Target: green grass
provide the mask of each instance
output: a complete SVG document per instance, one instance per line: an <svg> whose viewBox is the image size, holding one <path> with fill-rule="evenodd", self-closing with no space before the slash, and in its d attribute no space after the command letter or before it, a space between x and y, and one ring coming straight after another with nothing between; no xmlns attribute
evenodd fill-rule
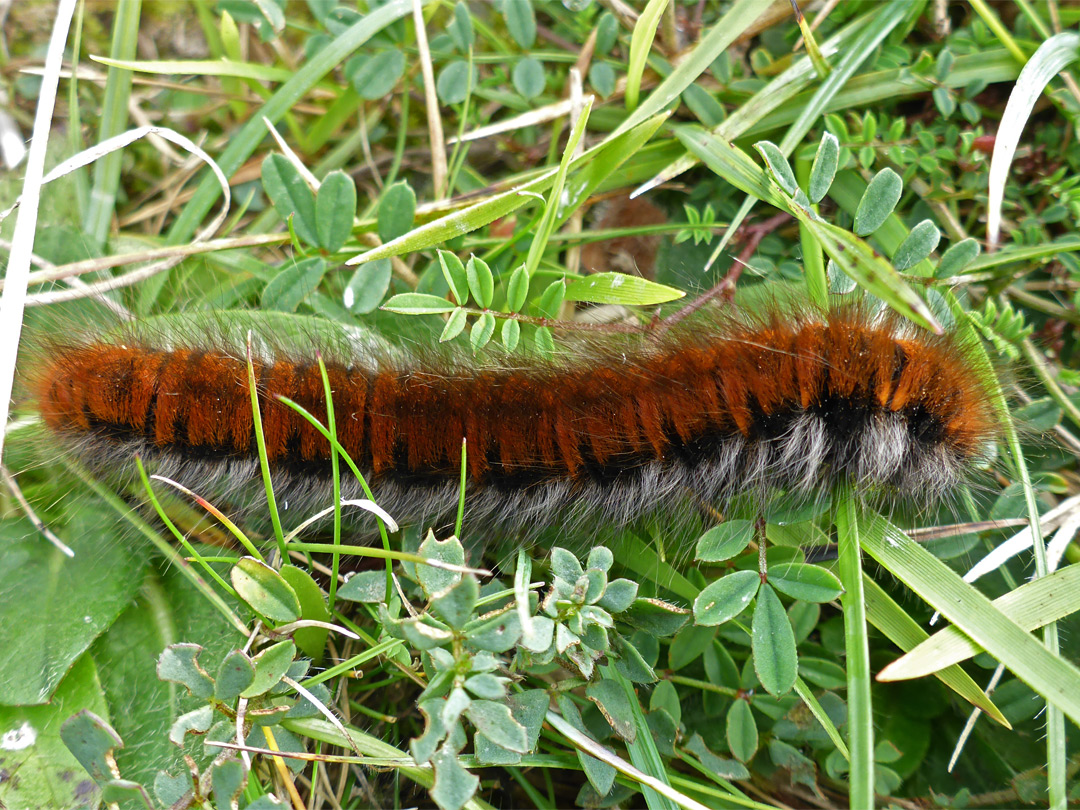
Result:
<svg viewBox="0 0 1080 810"><path fill-rule="evenodd" d="M637 328L581 326L582 304L623 304L638 325L673 312L725 278L744 302L764 293L820 305L830 296L877 297L921 328L952 330L978 364L1005 429L985 476L946 507L881 515L847 491L828 493L801 514L722 503L699 532L687 520L651 520L627 528L538 526L524 549L485 542L459 514L457 538L390 526L356 539L353 505L335 504L325 532L294 537L282 525L260 431L266 497L223 521L156 479L122 492L57 455L19 381L3 456L35 514L76 556L51 545L5 487L0 500L0 736L30 744L5 750L0 800L7 808L69 806L85 778L122 806L271 807L268 794L302 807L684 807L1055 806L1076 802L1080 661L1072 593L1055 596L1046 548L1072 530L1069 516L1034 533L1036 543L972 586L960 577L1015 531L992 524L1045 513L1080 492L1080 260L1080 177L1076 85L1060 76L1038 89L1003 190L1003 243L986 250L990 153L1016 77L1052 35L1080 22L1077 10L1043 2L949 5L943 22L933 2L842 2L811 25L828 74L819 77L790 14L755 28L762 3L637 2L637 23L598 3L424 1L422 40L412 0L392 0L369 11L314 3L125 1L107 9L80 4L71 28L80 45L77 78L37 77L17 69L41 63L54 8L18 3L8 12L0 78L19 128L29 134L41 82L60 82L45 168L146 122L170 130L88 159L40 191L29 291L5 290L4 309L27 302L26 345L130 317L149 328L194 333L217 316L242 358L247 330L286 347L316 335L392 347L451 343L480 363L572 345L577 333ZM605 267L656 253L646 278L584 274L579 253L617 240ZM927 659L935 610L974 643L937 670ZM745 609L716 625L695 602L705 589L746 599ZM636 188L664 221L604 216ZM356 468L330 428L335 491ZM0 210L21 194L21 168L0 178ZM877 672L912 651L893 671L918 670L917 681L876 680ZM975 705L982 710L951 773L946 768ZM1068 36L1050 43L1068 72L1077 60ZM735 550L696 561L697 535L719 523L701 546ZM982 694L998 661L1007 672L992 694ZM108 291L95 301L64 273ZM468 133L515 119L519 122L483 139ZM3 241L15 281L27 269ZM186 753L197 770L200 798L190 792ZM837 560L805 562L832 541ZM1000 601L1033 575L1048 580ZM0 222L0 239L11 240L16 215ZM236 754L238 723L252 755ZM1080 559L1069 540L1061 566Z"/></svg>

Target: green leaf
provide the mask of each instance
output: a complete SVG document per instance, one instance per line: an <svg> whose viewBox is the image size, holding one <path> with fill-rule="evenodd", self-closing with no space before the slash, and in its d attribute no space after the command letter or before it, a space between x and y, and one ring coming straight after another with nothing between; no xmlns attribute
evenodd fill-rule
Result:
<svg viewBox="0 0 1080 810"><path fill-rule="evenodd" d="M487 673L481 673L467 678L464 683L464 688L477 698L496 701L501 701L507 699L506 683L508 679Z"/></svg>
<svg viewBox="0 0 1080 810"><path fill-rule="evenodd" d="M799 674L808 681L822 688L831 690L842 689L846 686L846 673L840 665L827 659L806 657L799 658Z"/></svg>
<svg viewBox="0 0 1080 810"><path fill-rule="evenodd" d="M280 572L283 578L295 591L301 604L303 619L327 622L331 621L331 615L326 603L326 599L319 587L306 571L294 565L286 564L281 567ZM317 661L321 660L329 629L322 627L302 627L293 631L293 639L306 655Z"/></svg>
<svg viewBox="0 0 1080 810"><path fill-rule="evenodd" d="M187 734L191 733L200 736L206 733L212 725L214 717L214 711L212 705L204 705L179 717L172 725L169 732L169 740L178 747L183 747Z"/></svg>
<svg viewBox="0 0 1080 810"><path fill-rule="evenodd" d="M889 167L878 172L870 181L856 211L853 229L856 235L863 236L873 233L881 227L895 208L902 194L903 182L899 175Z"/></svg>
<svg viewBox="0 0 1080 810"><path fill-rule="evenodd" d="M451 312L456 308L454 304L438 296L420 293L402 293L392 297L380 308L386 311L402 314L420 315L427 314L437 314Z"/></svg>
<svg viewBox="0 0 1080 810"><path fill-rule="evenodd" d="M367 314L377 309L388 289L392 273L391 263L389 259L380 259L358 266L346 286L343 296L343 303L348 310L355 314Z"/></svg>
<svg viewBox="0 0 1080 810"><path fill-rule="evenodd" d="M300 618L300 604L295 592L276 570L253 557L242 557L232 569L230 576L231 581L239 596L258 613L275 622L291 622Z"/></svg>
<svg viewBox="0 0 1080 810"><path fill-rule="evenodd" d="M441 541L436 538L433 532L429 530L418 551L423 559L463 566L465 562L464 549L457 537L452 536ZM417 577L422 587L429 598L448 589L464 576L457 572L433 566L418 564L416 568Z"/></svg>
<svg viewBox="0 0 1080 810"><path fill-rule="evenodd" d="M818 203L825 196L832 184L838 166L839 142L835 135L829 132L825 132L819 145L811 171L808 192L808 197L812 203Z"/></svg>
<svg viewBox="0 0 1080 810"><path fill-rule="evenodd" d="M564 300L601 304L621 304L631 306L650 306L675 300L686 295L683 291L647 280L641 277L614 272L606 272L593 274L572 280L566 285Z"/></svg>
<svg viewBox="0 0 1080 810"><path fill-rule="evenodd" d="M596 604L611 613L616 614L627 610L636 600L638 592L638 584L630 580L621 578L609 582L601 598Z"/></svg>
<svg viewBox="0 0 1080 810"><path fill-rule="evenodd" d="M821 603L830 601L839 597L843 590L840 580L829 571L817 565L798 563L788 563L768 567L768 582L777 590L793 598L808 602Z"/></svg>
<svg viewBox="0 0 1080 810"><path fill-rule="evenodd" d="M620 683L609 679L601 679L588 684L586 691L587 698L596 705L616 734L628 742L633 742L637 735L632 707L625 690Z"/></svg>
<svg viewBox="0 0 1080 810"><path fill-rule="evenodd" d="M588 75L589 83L604 100L610 97L616 89L617 77L615 70L608 62L594 60L590 67Z"/></svg>
<svg viewBox="0 0 1080 810"><path fill-rule="evenodd" d="M674 721L676 726L682 722L682 709L677 690L673 682L665 680L656 685L650 697L649 706L650 713L661 710L667 713Z"/></svg>
<svg viewBox="0 0 1080 810"><path fill-rule="evenodd" d="M52 693L52 701L41 705L0 706L0 730L4 777L0 782L0 804L7 808L68 808L98 806L100 797L88 780L87 773L108 783L113 777L108 765L108 757L122 746L121 739L102 716L108 716L108 709L98 681L93 659L89 654L79 657ZM75 709L81 710L71 717Z"/></svg>
<svg viewBox="0 0 1080 810"><path fill-rule="evenodd" d="M520 265L513 272L507 287L507 303L508 307L511 312L520 312L526 301L529 289L530 282L530 278L524 265Z"/></svg>
<svg viewBox="0 0 1080 810"><path fill-rule="evenodd" d="M973 262L981 252L981 246L976 239L970 237L952 244L944 253L940 264L934 275L939 278L948 278L958 275Z"/></svg>
<svg viewBox="0 0 1080 810"><path fill-rule="evenodd" d="M464 575L457 583L448 589L433 596L432 601L432 607L437 616L444 620L452 628L457 630L463 627L472 617L472 613L479 595L479 585L474 575Z"/></svg>
<svg viewBox="0 0 1080 810"><path fill-rule="evenodd" d="M504 0L503 7L503 12L508 30L519 47L525 50L532 48L536 38L537 29L534 9L530 0Z"/></svg>
<svg viewBox="0 0 1080 810"><path fill-rule="evenodd" d="M338 589L338 598L352 601L370 603L382 603L386 601L386 572L381 570L357 572Z"/></svg>
<svg viewBox="0 0 1080 810"><path fill-rule="evenodd" d="M296 647L292 641L282 641L263 650L252 659L255 665L255 675L253 681L241 694L246 698L252 698L265 693L277 685L288 671L296 656Z"/></svg>
<svg viewBox="0 0 1080 810"><path fill-rule="evenodd" d="M761 585L752 621L752 646L755 671L763 687L771 694L778 697L790 691L794 685L798 671L798 663L795 639L791 624L778 596L769 584Z"/></svg>
<svg viewBox="0 0 1080 810"><path fill-rule="evenodd" d="M525 57L518 62L512 73L512 80L515 90L527 99L532 99L541 95L545 88L545 78L543 64L539 61L531 57Z"/></svg>
<svg viewBox="0 0 1080 810"><path fill-rule="evenodd" d="M942 233L931 219L924 219L915 226L897 249L892 258L894 267L898 270L902 271L910 268L927 258L937 247Z"/></svg>
<svg viewBox="0 0 1080 810"><path fill-rule="evenodd" d="M761 141L753 145L765 161L771 175L775 182L789 195L794 197L799 189L793 170L781 150L774 144L768 141Z"/></svg>
<svg viewBox="0 0 1080 810"><path fill-rule="evenodd" d="M221 809L238 807L239 800L247 782L247 769L242 760L234 759L214 764L211 780L214 798L216 806ZM248 803L249 810L252 805Z"/></svg>
<svg viewBox="0 0 1080 810"><path fill-rule="evenodd" d="M241 650L233 650L223 660L217 674L214 696L217 700L227 703L231 702L252 684L255 674L255 667L249 657Z"/></svg>
<svg viewBox="0 0 1080 810"><path fill-rule="evenodd" d="M611 11L604 11L598 19L596 27L597 33L594 52L596 56L606 56L615 44L618 35L619 25L617 19Z"/></svg>
<svg viewBox="0 0 1080 810"><path fill-rule="evenodd" d="M316 197L316 227L320 246L331 252L338 251L351 234L357 201L355 185L351 178L340 170L332 172L323 180Z"/></svg>
<svg viewBox="0 0 1080 810"><path fill-rule="evenodd" d="M573 584L585 573L576 555L566 549L559 547L555 547L551 550L550 561L551 571L556 576L568 583Z"/></svg>
<svg viewBox="0 0 1080 810"><path fill-rule="evenodd" d="M436 79L436 91L439 98L444 104L457 104L464 101L471 86L475 87L475 81L470 81L470 67L468 63L462 60L455 60L445 65L439 73Z"/></svg>
<svg viewBox="0 0 1080 810"><path fill-rule="evenodd" d="M673 671L681 670L694 661L700 656L711 646L716 635L716 630L712 627L708 627L694 624L684 627L673 639L668 650L669 666Z"/></svg>
<svg viewBox="0 0 1080 810"><path fill-rule="evenodd" d="M688 621L688 610L655 598L639 598L619 617L632 626L660 638L672 636Z"/></svg>
<svg viewBox="0 0 1080 810"><path fill-rule="evenodd" d="M444 277L456 302L460 305L466 304L468 299L469 285L468 275L462 262L454 253L440 249L437 254Z"/></svg>
<svg viewBox="0 0 1080 810"><path fill-rule="evenodd" d="M599 795L605 796L613 785L616 774L614 767L583 752L579 749L575 749L578 759L589 782ZM591 738L591 733L586 729L577 706L569 696L561 693L556 693L555 699L564 720L573 728Z"/></svg>
<svg viewBox="0 0 1080 810"><path fill-rule="evenodd" d="M501 333L501 339L504 347L507 352L513 352L516 348L519 342L520 336L520 326L518 321L513 319L508 319L503 322Z"/></svg>
<svg viewBox="0 0 1080 810"><path fill-rule="evenodd" d="M439 338L440 343L447 342L454 339L464 330L467 320L467 314L465 309L459 307L454 309L447 321Z"/></svg>
<svg viewBox="0 0 1080 810"><path fill-rule="evenodd" d="M565 280L561 279L551 283L544 291L536 305L539 316L552 319L557 319L566 295L566 284Z"/></svg>
<svg viewBox="0 0 1080 810"><path fill-rule="evenodd" d="M522 632L520 619L515 608L511 606L499 612L473 621L466 625L463 631L468 643L475 648L496 653L506 652L519 642Z"/></svg>
<svg viewBox="0 0 1080 810"><path fill-rule="evenodd" d="M284 267L266 286L261 297L262 309L286 312L294 312L299 306L319 285L327 269L326 262L320 257L311 257Z"/></svg>
<svg viewBox="0 0 1080 810"><path fill-rule="evenodd" d="M729 749L733 755L742 762L747 762L753 757L757 750L759 742L759 735L750 705L746 700L737 699L732 704L726 716L725 734Z"/></svg>
<svg viewBox="0 0 1080 810"><path fill-rule="evenodd" d="M458 0L454 8L454 17L447 29L448 33L459 51L465 53L474 45L475 37L472 21L467 2L463 0Z"/></svg>
<svg viewBox="0 0 1080 810"><path fill-rule="evenodd" d="M261 173L263 187L278 214L286 220L292 215L293 227L298 237L309 245L318 247L319 241L315 225L317 221L315 203L315 197L307 183L289 160L280 154L272 154L263 161Z"/></svg>
<svg viewBox="0 0 1080 810"><path fill-rule="evenodd" d="M403 74L406 66L406 59L403 51L393 49L382 51L370 57L361 54L353 57L345 64L345 74L358 94L366 100L378 100L390 94Z"/></svg>
<svg viewBox="0 0 1080 810"><path fill-rule="evenodd" d="M754 527L753 522L748 520L729 520L709 530L697 540L695 559L707 562L718 562L730 559L740 554L746 549L753 537Z"/></svg>
<svg viewBox="0 0 1080 810"><path fill-rule="evenodd" d="M750 604L757 592L761 583L759 574L755 571L737 571L726 575L710 584L703 589L694 601L694 612L695 624L709 626L722 624L739 615Z"/></svg>
<svg viewBox="0 0 1080 810"><path fill-rule="evenodd" d="M76 554L70 560L43 539L29 520L11 517L0 519L0 647L5 653L0 659L0 705L37 705L47 702L65 674L88 647L118 619L135 597L145 576L146 554L137 544L124 541L125 530L109 517L109 507L99 499L69 495L63 499L67 523L51 525ZM157 649L165 642L158 640Z"/></svg>
<svg viewBox="0 0 1080 810"><path fill-rule="evenodd" d="M493 299L494 281L491 271L486 262L471 255L469 260L465 267L465 273L469 289L474 299L480 307L485 309L490 307Z"/></svg>
<svg viewBox="0 0 1080 810"><path fill-rule="evenodd" d="M400 237L412 228L416 209L416 195L408 182L403 180L394 183L384 190L379 202L377 217L377 230L380 238L384 243Z"/></svg>
<svg viewBox="0 0 1080 810"><path fill-rule="evenodd" d="M214 693L214 681L198 662L198 657L203 648L196 644L174 644L166 647L159 656L156 669L159 679L184 685L193 697L201 699L209 699Z"/></svg>
<svg viewBox="0 0 1080 810"><path fill-rule="evenodd" d="M475 727L494 743L508 750L523 754L529 751L528 735L524 726L517 722L506 705L488 700L473 700L465 711L465 715Z"/></svg>
<svg viewBox="0 0 1080 810"><path fill-rule="evenodd" d="M479 785L479 778L471 774L460 765L454 752L444 745L431 759L434 767L435 781L430 791L431 797L442 810L459 810L472 797Z"/></svg>
<svg viewBox="0 0 1080 810"><path fill-rule="evenodd" d="M1069 565L1051 574L1025 583L993 601L993 606L1025 630L1034 630L1080 610L1080 565ZM882 679L891 681L926 676L982 652L982 648L956 627L951 625L939 631L887 666L881 673Z"/></svg>
<svg viewBox="0 0 1080 810"><path fill-rule="evenodd" d="M491 313L485 312L474 322L470 335L470 341L474 355L480 351L490 340L494 332L495 326L495 318Z"/></svg>

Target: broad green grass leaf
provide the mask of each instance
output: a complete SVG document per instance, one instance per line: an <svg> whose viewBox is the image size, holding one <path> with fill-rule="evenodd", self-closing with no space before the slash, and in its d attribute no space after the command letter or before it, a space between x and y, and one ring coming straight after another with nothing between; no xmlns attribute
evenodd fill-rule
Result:
<svg viewBox="0 0 1080 810"><path fill-rule="evenodd" d="M870 577L864 576L865 601L868 621L881 631L903 650L910 650L929 637L925 630L918 624ZM958 665L952 665L934 674L937 678L964 699L981 709L997 722L1008 727L1008 721L996 705L985 694L980 686Z"/></svg>
<svg viewBox="0 0 1080 810"><path fill-rule="evenodd" d="M1050 653L1043 644L998 610L987 597L966 583L953 571L908 537L903 531L877 516L861 538L864 550L890 572L941 613L1033 689L1060 709L1075 722L1080 722L1080 693L1070 686L1080 682L1080 671L1072 663Z"/></svg>
<svg viewBox="0 0 1080 810"><path fill-rule="evenodd" d="M1080 610L1080 565L1071 565L1049 575L1026 583L993 601L994 606L1025 630L1030 631L1062 618ZM901 680L929 675L981 652L981 648L954 625L939 631L880 672L878 678L884 681Z"/></svg>

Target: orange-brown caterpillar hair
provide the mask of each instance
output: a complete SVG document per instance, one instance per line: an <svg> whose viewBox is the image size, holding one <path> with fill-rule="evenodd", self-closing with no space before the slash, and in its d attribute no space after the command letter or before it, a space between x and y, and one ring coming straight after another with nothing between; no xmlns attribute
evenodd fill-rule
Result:
<svg viewBox="0 0 1080 810"><path fill-rule="evenodd" d="M459 359L340 358L328 364L339 441L370 479L378 503L400 521L435 520L457 503L462 438L467 439L467 506L472 520L514 527L552 521L567 511L624 521L694 493L707 502L778 489L813 495L846 481L859 491L934 501L963 481L997 429L983 385L954 338L921 332L897 318L850 306L827 313L801 312L691 320L658 339L596 343L572 361L510 360L478 366ZM127 472L137 453L156 471L226 503L259 478L243 353L216 347L158 347L150 343L94 342L53 346L37 376L37 396L46 425L96 470ZM329 445L303 418L276 399L285 395L326 420L322 379L312 351L310 356L268 356L254 362L268 455L279 498L293 510L313 510L330 504ZM343 497L359 496L359 486L348 481Z"/></svg>

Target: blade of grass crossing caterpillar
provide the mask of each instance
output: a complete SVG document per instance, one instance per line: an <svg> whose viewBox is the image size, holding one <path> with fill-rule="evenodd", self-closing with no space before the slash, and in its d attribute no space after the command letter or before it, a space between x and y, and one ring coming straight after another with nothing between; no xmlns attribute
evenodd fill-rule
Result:
<svg viewBox="0 0 1080 810"><path fill-rule="evenodd" d="M836 511L834 517L838 542L839 573L844 589L841 599L844 616L849 724L850 807L874 807L874 737L868 636L864 595L860 539L862 531L861 518L856 500L849 487L843 487L836 494Z"/></svg>
<svg viewBox="0 0 1080 810"><path fill-rule="evenodd" d="M1076 723L1080 718L1080 695L1071 685L1080 682L1080 669L1049 651L1045 646L996 608L989 598L966 583L952 570L881 515L875 515L867 523L860 538L863 550L992 655L1035 691L1056 705Z"/></svg>
<svg viewBox="0 0 1080 810"><path fill-rule="evenodd" d="M913 650L930 636L872 578L864 574L864 590L868 621L883 633L903 651ZM971 677L960 666L953 664L934 673L937 678L961 697L1007 728L1012 728L1003 714Z"/></svg>

